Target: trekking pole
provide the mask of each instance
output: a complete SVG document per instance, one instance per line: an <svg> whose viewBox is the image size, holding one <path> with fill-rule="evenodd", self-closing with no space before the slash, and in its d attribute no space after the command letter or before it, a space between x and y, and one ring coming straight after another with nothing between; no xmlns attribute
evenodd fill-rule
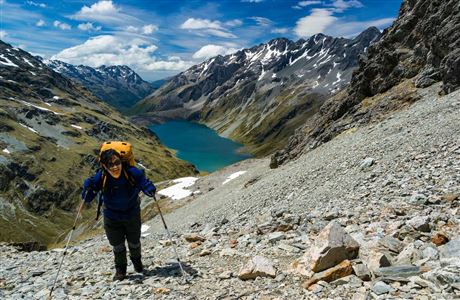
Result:
<svg viewBox="0 0 460 300"><path fill-rule="evenodd" d="M63 254L58 270L55 277L54 282L50 291L49 298L50 300L54 289L58 276L66 254L68 245L71 239L73 231L75 230L77 221L82 209L85 202L83 200L78 211L77 216L73 225L73 227L69 235Z"/></svg>
<svg viewBox="0 0 460 300"><path fill-rule="evenodd" d="M183 267L178 255L178 253L175 245L173 242L170 231L169 230L165 221L158 202L156 199L155 194L154 196L154 200L157 206L162 222L166 230L167 234L172 246L173 246L174 252L179 265L185 282L188 282L187 274Z"/></svg>

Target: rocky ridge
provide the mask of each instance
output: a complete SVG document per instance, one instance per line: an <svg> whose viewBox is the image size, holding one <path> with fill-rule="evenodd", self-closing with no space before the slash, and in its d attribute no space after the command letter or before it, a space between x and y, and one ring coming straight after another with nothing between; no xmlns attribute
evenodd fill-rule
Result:
<svg viewBox="0 0 460 300"><path fill-rule="evenodd" d="M121 111L125 112L137 102L152 93L155 89L151 84L143 80L140 76L127 66L107 66L103 65L97 68L81 65L76 66L57 60L45 60L44 63L53 70L83 85L95 95L110 105Z"/></svg>
<svg viewBox="0 0 460 300"><path fill-rule="evenodd" d="M440 1L420 0L408 0L403 2L397 19L390 28L385 29L380 40L369 47L366 56L362 56L359 62L359 66L353 75L348 89L341 94L330 98L325 102L314 117L307 120L290 139L285 148L273 156L273 165L275 166L299 156L301 153L328 141L347 129L378 120L395 111L418 100L412 95L415 88L426 87L438 82L443 82L439 92L443 94L449 93L460 88L460 4L457 0Z"/></svg>
<svg viewBox="0 0 460 300"><path fill-rule="evenodd" d="M0 240L15 242L36 242L43 245L54 241L72 221L72 210L80 198L82 181L99 167L96 160L97 149L104 140L127 140L136 145L136 157L150 177L160 180L196 173L195 167L174 157L173 153L161 145L157 137L149 131L134 125L79 84L50 69L40 60L20 49L0 41L0 211ZM85 214L86 218L93 217Z"/></svg>
<svg viewBox="0 0 460 300"><path fill-rule="evenodd" d="M139 123L160 122L171 119L189 119L203 123L219 132L223 136L245 143L253 153L260 155L271 153L282 146L289 136L310 116L314 115L327 97L336 93L349 83L353 71L357 64L359 55L365 53L369 45L379 39L381 33L376 27L371 27L353 39L336 38L318 33L306 40L302 39L294 42L284 38L280 38L225 56L216 56L173 77L148 97L137 104L132 111L137 115L132 119Z"/></svg>
<svg viewBox="0 0 460 300"><path fill-rule="evenodd" d="M460 121L460 90L441 97L437 95L440 84L416 90L420 100L411 106L395 113L390 118L350 131L274 170L269 169L267 159L244 161L198 180L192 189L202 191L185 200L184 206L165 216L191 280L189 284L183 284L170 244L158 217L146 223L150 227L144 232L142 242L145 263L149 271L142 275L134 273L129 265L129 278L121 282L112 282L112 253L107 241L103 236L88 239L70 248L54 295L55 299L75 299L85 297L96 299L408 299L455 299L460 297L460 214L459 197L460 143L458 132ZM3 245L0 249L0 295L5 298L44 297L48 294L62 252L58 249L39 252L19 252L10 246ZM221 184L228 175L243 170L248 172L225 184Z"/></svg>

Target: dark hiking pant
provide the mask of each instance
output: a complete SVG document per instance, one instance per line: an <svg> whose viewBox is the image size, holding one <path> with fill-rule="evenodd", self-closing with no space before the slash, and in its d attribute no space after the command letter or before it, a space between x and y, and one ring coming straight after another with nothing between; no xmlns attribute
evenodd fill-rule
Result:
<svg viewBox="0 0 460 300"><path fill-rule="evenodd" d="M116 268L126 269L127 264L125 240L128 242L129 251L131 260L141 259L141 246L140 242L141 228L141 224L140 213L127 220L114 220L104 217L104 228L110 244L113 248L115 265Z"/></svg>

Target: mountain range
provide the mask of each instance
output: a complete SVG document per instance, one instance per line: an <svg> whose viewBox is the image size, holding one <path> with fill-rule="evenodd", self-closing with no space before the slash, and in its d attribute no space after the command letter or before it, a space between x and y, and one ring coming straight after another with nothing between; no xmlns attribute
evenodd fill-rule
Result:
<svg viewBox="0 0 460 300"><path fill-rule="evenodd" d="M327 97L337 93L350 82L353 70L357 67L359 56L366 53L369 46L380 38L380 31L372 26L353 39L339 38L317 34L306 40L302 39L294 42L284 38L275 39L265 43L224 56L216 56L171 78L149 96L136 104L132 112L137 115L132 119L142 124L153 122L163 122L170 119L187 119L203 123L216 130L222 135L244 143L253 154L262 155L270 153L284 145L288 138L308 117L316 113Z"/></svg>
<svg viewBox="0 0 460 300"><path fill-rule="evenodd" d="M145 81L135 72L129 67L124 65L118 66L107 66L103 65L97 68L81 65L76 66L57 60L44 60L44 63L53 70L83 85L95 95L120 111L125 112L133 106L138 101L147 96L156 89L152 84Z"/></svg>

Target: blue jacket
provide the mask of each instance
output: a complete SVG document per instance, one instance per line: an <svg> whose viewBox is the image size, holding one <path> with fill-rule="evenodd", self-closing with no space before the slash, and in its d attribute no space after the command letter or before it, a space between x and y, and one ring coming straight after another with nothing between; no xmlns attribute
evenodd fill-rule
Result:
<svg viewBox="0 0 460 300"><path fill-rule="evenodd" d="M106 171L106 181L104 190L102 194L102 200L104 204L104 216L114 220L126 220L140 212L140 205L139 192L142 191L147 195L152 197L154 194L156 189L153 183L145 177L144 172L135 167L128 167L127 172L132 182L131 184L126 177L123 168L121 176L117 179L114 178ZM93 176L85 180L84 189L82 196L85 202L90 203L102 188L103 180L103 173L101 169Z"/></svg>

